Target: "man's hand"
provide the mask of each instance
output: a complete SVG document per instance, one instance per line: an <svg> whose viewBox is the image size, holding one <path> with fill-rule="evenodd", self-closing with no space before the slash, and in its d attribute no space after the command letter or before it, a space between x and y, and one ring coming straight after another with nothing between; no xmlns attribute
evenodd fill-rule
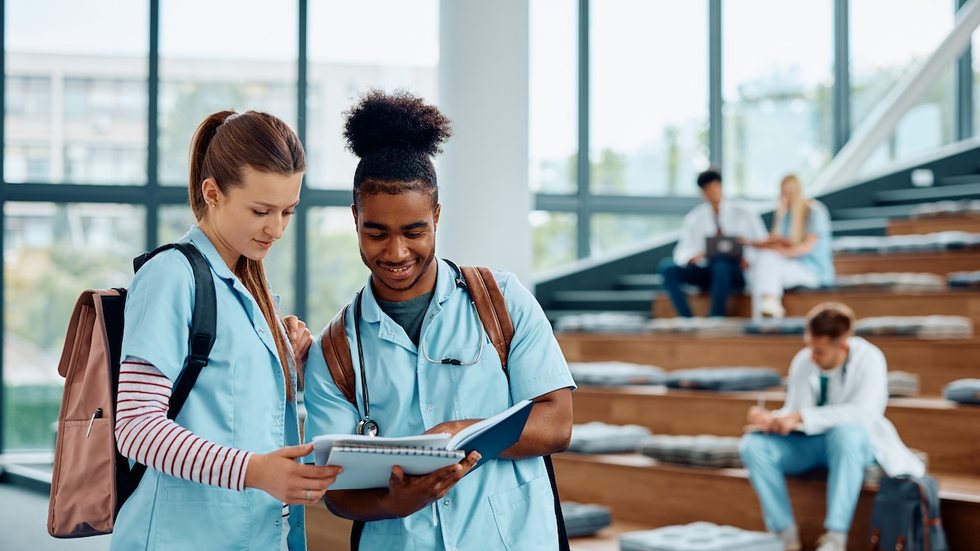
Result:
<svg viewBox="0 0 980 551"><path fill-rule="evenodd" d="M704 261L706 255L702 254L698 254L694 256L688 261L688 266L692 266L700 264Z"/></svg>
<svg viewBox="0 0 980 551"><path fill-rule="evenodd" d="M802 418L799 412L794 412L783 416L775 417L770 421L769 432L774 432L782 435L786 435L799 427L802 423Z"/></svg>
<svg viewBox="0 0 980 551"><path fill-rule="evenodd" d="M476 465L481 457L478 452L474 451L459 463L444 468L424 476L412 476L406 475L400 466L393 466L388 491L382 500L385 509L391 517L402 518L417 512L434 501L440 499Z"/></svg>
<svg viewBox="0 0 980 551"><path fill-rule="evenodd" d="M749 409L747 416L747 421L750 426L757 427L762 430L769 432L768 431L773 419L773 416L771 412L763 407L758 406L754 406Z"/></svg>

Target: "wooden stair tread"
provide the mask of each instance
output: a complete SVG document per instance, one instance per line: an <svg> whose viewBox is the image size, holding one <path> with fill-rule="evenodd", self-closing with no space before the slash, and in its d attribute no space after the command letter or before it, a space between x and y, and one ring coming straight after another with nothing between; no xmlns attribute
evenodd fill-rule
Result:
<svg viewBox="0 0 980 551"><path fill-rule="evenodd" d="M958 251L901 253L889 254L846 253L836 254L834 258L834 265L838 275L847 274L876 273L900 271L930 273L942 275L957 271L976 270L980 263L980 251L974 250L962 250Z"/></svg>
<svg viewBox="0 0 980 551"><path fill-rule="evenodd" d="M557 337L566 359L571 362L618 361L656 365L668 370L697 367L732 365L750 365L771 367L786 375L793 356L805 346L801 336L755 335L732 337L702 337L689 335L645 334L559 333ZM947 382L961 378L980 377L980 339L917 339L901 337L871 337L867 339L880 348L886 356L890 370L908 371L920 375L921 394L939 396Z"/></svg>
<svg viewBox="0 0 980 551"><path fill-rule="evenodd" d="M614 424L636 424L648 427L656 434L740 436L743 432L746 412L762 398L770 409L779 406L784 402L784 393L780 391L720 392L676 390L664 391L662 387L624 387L602 388L582 386L573 394L575 423L597 421ZM980 407L961 406L941 399L891 399L885 415L894 424L905 445L928 452L931 468L938 471L963 474L980 477L980 463L974 459L980 455Z"/></svg>
<svg viewBox="0 0 980 551"><path fill-rule="evenodd" d="M971 319L976 327L980 327L980 290L970 289L846 289L794 291L787 292L782 299L788 317L803 317L815 306L824 302L842 302L848 304L859 318L882 316L917 315L958 315ZM729 297L728 314L735 317L752 317L751 297L743 294L737 294ZM652 303L653 318L664 318L675 317L676 313L666 293L659 293ZM688 301L693 313L700 316L707 315L710 305L710 297L706 294L688 295Z"/></svg>
<svg viewBox="0 0 980 551"><path fill-rule="evenodd" d="M973 214L939 215L934 216L914 218L899 220L890 220L887 227L887 235L901 235L934 233L941 231L955 231L980 232L980 213Z"/></svg>
<svg viewBox="0 0 980 551"><path fill-rule="evenodd" d="M731 525L750 530L764 530L761 511L744 469L716 469L663 464L637 454L615 455L584 455L565 453L554 456L559 489L564 498L599 503L610 507L617 521L641 523L651 526L684 524L700 520ZM951 543L972 541L980 525L980 505L971 489L980 479L941 474L936 477L940 482L944 525ZM825 507L826 482L822 477L787 477L791 499L804 542L813 542L821 532ZM862 490L852 529L851 548L858 549L870 520L875 489L867 487Z"/></svg>

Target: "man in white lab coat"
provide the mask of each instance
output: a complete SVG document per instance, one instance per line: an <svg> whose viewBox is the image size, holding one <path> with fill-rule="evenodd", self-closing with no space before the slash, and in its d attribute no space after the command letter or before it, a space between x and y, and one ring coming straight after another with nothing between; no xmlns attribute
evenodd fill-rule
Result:
<svg viewBox="0 0 980 551"><path fill-rule="evenodd" d="M843 551L863 482L865 466L875 460L890 477L905 474L922 476L925 468L921 460L905 447L892 424L884 415L888 399L886 358L877 347L862 338L852 336L854 316L849 307L838 303L823 303L808 314L806 337L807 347L796 354L790 367L786 400L783 408L772 412L758 406L750 409L747 419L752 430L741 440L740 453L762 507L767 529L782 536L787 550L800 550L800 543L786 487L785 474L796 475L821 467L828 470L828 493L825 532L817 544L817 551Z"/></svg>
<svg viewBox="0 0 980 551"><path fill-rule="evenodd" d="M744 270L751 261L752 249L745 247L745 258L718 255L708 258L705 244L710 237L723 236L734 238L745 243L759 242L767 238L767 232L760 216L753 209L734 201L723 198L721 174L713 168L700 173L696 180L705 201L694 208L685 216L679 239L671 257L663 260L657 270L663 275L665 288L678 316L691 318L692 314L682 284L693 285L711 293L710 316L725 316L728 296L732 293L743 290L745 286Z"/></svg>

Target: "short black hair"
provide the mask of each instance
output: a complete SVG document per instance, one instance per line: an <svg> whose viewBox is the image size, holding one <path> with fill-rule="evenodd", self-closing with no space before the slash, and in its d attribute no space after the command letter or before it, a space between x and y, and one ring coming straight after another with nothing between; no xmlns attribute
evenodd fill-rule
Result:
<svg viewBox="0 0 980 551"><path fill-rule="evenodd" d="M434 205L438 203L438 190L436 173L431 157L441 152L441 145L451 134L451 123L435 106L425 104L421 98L400 90L390 94L377 90L370 90L347 112L344 133L348 149L360 158L353 179L353 198L356 205L362 193L376 193L399 194L411 191L428 191L432 193Z"/></svg>
<svg viewBox="0 0 980 551"><path fill-rule="evenodd" d="M698 188L703 188L707 185L718 180L719 184L722 180L721 173L716 169L710 168L698 174L697 181Z"/></svg>

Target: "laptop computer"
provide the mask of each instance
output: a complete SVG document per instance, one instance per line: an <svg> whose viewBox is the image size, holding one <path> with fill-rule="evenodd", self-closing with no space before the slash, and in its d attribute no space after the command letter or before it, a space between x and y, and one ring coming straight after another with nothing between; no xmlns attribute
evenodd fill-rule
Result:
<svg viewBox="0 0 980 551"><path fill-rule="evenodd" d="M743 246L740 240L734 237L722 235L723 236L715 236L707 237L705 249L707 258L724 257L736 259L742 258L743 254Z"/></svg>

